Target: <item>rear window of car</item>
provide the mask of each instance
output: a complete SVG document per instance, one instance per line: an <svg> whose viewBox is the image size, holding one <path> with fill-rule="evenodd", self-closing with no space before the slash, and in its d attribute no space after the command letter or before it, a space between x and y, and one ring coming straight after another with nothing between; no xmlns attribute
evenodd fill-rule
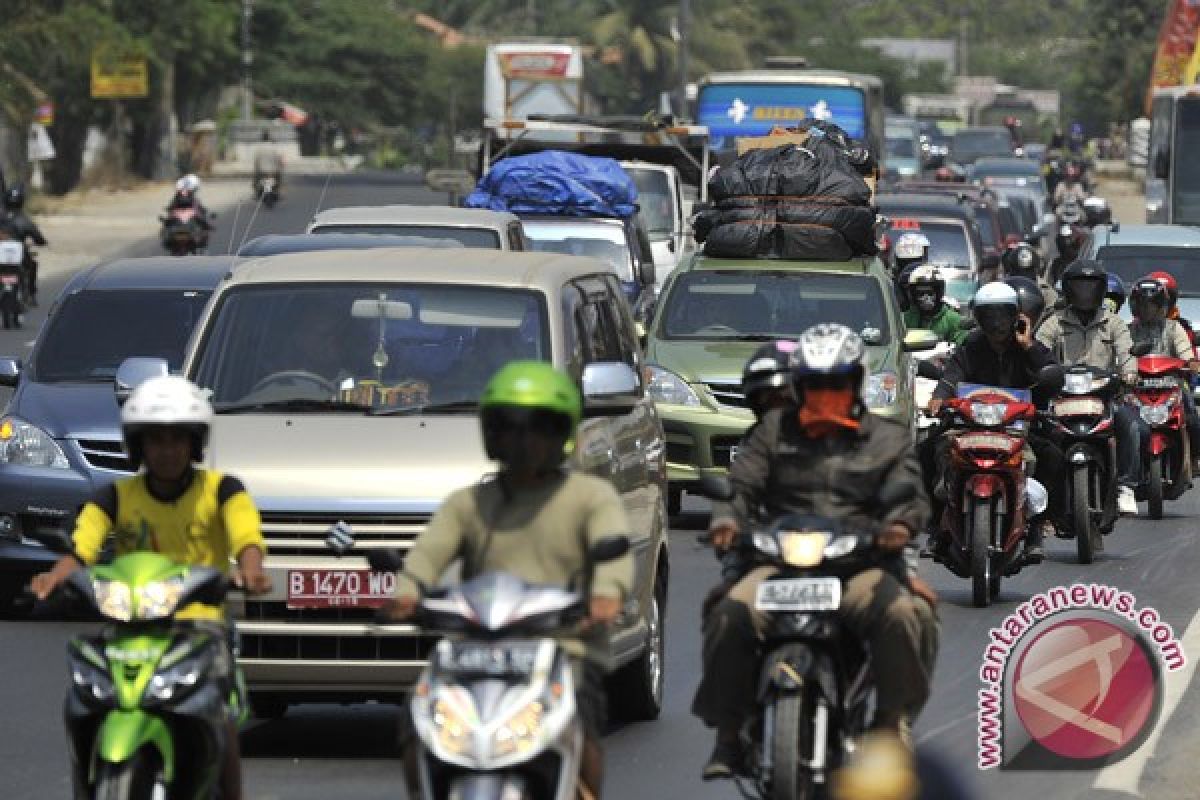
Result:
<svg viewBox="0 0 1200 800"><path fill-rule="evenodd" d="M315 234L331 234L336 233L349 234L400 235L438 239L448 239L460 242L464 247L484 249L503 249L499 233L491 229L483 228L468 228L452 226L390 224L382 225L365 225L331 224L315 227L311 232Z"/></svg>
<svg viewBox="0 0 1200 800"><path fill-rule="evenodd" d="M1152 271L1166 271L1175 277L1181 295L1200 296L1200 248L1141 246L1108 246L1100 248L1095 258L1102 263L1107 271L1116 273L1129 286Z"/></svg>
<svg viewBox="0 0 1200 800"><path fill-rule="evenodd" d="M1010 135L1005 131L984 131L961 131L954 134L951 147L951 156L955 161L964 162L973 162L982 157L1008 154L1012 152L1012 143Z"/></svg>
<svg viewBox="0 0 1200 800"><path fill-rule="evenodd" d="M949 222L932 222L910 218L897 218L892 220L889 234L893 241L905 233L918 232L925 235L931 243L929 261L936 263L965 267L975 266L976 262L965 225L961 223Z"/></svg>
<svg viewBox="0 0 1200 800"><path fill-rule="evenodd" d="M48 321L32 366L33 376L39 382L105 382L113 379L120 364L132 355L164 358L174 372L181 368L188 340L211 293L207 290L98 290L94 289L67 296Z"/></svg>

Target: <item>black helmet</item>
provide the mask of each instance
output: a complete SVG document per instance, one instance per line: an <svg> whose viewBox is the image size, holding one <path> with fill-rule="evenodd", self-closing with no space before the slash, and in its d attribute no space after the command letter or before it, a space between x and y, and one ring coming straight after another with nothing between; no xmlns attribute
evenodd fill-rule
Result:
<svg viewBox="0 0 1200 800"><path fill-rule="evenodd" d="M1006 250L1002 257L1002 263L1008 275L1035 278L1040 274L1042 267L1042 259L1036 248L1026 242L1022 242Z"/></svg>
<svg viewBox="0 0 1200 800"><path fill-rule="evenodd" d="M6 208L12 211L16 211L22 209L24 205L26 194L24 185L17 183L8 188L4 196L4 204Z"/></svg>
<svg viewBox="0 0 1200 800"><path fill-rule="evenodd" d="M1004 281L1016 291L1018 298L1018 310L1023 314L1035 325L1042 315L1045 308L1045 298L1038 284L1030 278L1018 275L1009 277Z"/></svg>
<svg viewBox="0 0 1200 800"><path fill-rule="evenodd" d="M1131 310L1136 317L1143 317L1147 305L1156 305L1165 313L1170 307L1171 302L1167 288L1162 282L1148 276L1139 280L1133 287L1129 300Z"/></svg>
<svg viewBox="0 0 1200 800"><path fill-rule="evenodd" d="M745 365L742 377L742 390L748 404L752 410L756 409L756 395L765 390L789 387L791 370L790 361L796 343L788 341L766 343L757 349Z"/></svg>
<svg viewBox="0 0 1200 800"><path fill-rule="evenodd" d="M1088 259L1080 259L1069 265L1063 273L1061 279L1062 292L1068 306L1083 312L1093 312L1100 309L1108 289L1107 274L1100 262Z"/></svg>

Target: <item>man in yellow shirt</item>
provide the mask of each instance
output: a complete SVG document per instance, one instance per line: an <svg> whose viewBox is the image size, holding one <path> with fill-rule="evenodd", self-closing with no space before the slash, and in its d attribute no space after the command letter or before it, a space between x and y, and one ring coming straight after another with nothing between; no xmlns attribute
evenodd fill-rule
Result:
<svg viewBox="0 0 1200 800"><path fill-rule="evenodd" d="M103 488L81 509L72 538L75 552L65 556L48 572L35 577L30 587L41 600L49 596L73 571L95 563L111 532L116 554L146 550L158 552L181 564L201 565L228 572L232 557L238 562L234 582L254 594L270 591L270 582L262 567L265 550L258 511L238 479L194 466L202 459L213 412L208 399L197 387L179 376L163 376L146 381L132 393L122 409L122 431L127 454L140 473ZM227 747L222 773L222 798L241 799L240 759L236 719L230 714ZM204 625L223 625L223 609L193 603L175 616ZM234 686L236 669L232 652L217 668L215 677Z"/></svg>

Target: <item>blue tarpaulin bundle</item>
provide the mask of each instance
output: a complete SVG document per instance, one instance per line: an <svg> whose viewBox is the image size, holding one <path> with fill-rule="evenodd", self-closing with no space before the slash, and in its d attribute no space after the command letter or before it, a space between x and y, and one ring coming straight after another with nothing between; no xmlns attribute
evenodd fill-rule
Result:
<svg viewBox="0 0 1200 800"><path fill-rule="evenodd" d="M465 200L467 207L519 213L628 218L637 212L637 190L633 181L616 160L561 151L545 151L527 155L510 157L497 162L479 181L475 189Z"/></svg>

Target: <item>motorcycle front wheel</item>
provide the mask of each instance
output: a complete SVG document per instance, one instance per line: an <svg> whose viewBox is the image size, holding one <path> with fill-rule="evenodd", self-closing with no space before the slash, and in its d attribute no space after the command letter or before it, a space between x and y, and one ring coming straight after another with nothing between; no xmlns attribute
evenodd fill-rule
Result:
<svg viewBox="0 0 1200 800"><path fill-rule="evenodd" d="M815 711L812 690L804 686L799 692L777 696L774 703L774 739L771 743L773 758L770 800L809 800L815 796L815 787L812 773L802 762L811 757L814 741L812 726Z"/></svg>
<svg viewBox="0 0 1200 800"><path fill-rule="evenodd" d="M1147 495L1146 495L1148 514L1151 519L1158 520L1162 519L1163 513L1163 466L1163 455L1150 455L1148 466Z"/></svg>
<svg viewBox="0 0 1200 800"><path fill-rule="evenodd" d="M992 540L992 517L990 503L975 500L972 505L970 534L972 593L973 604L977 607L987 607L993 598L992 585L995 580L998 590L998 579L993 579L990 547Z"/></svg>
<svg viewBox="0 0 1200 800"><path fill-rule="evenodd" d="M1093 563L1095 553L1094 530L1089 503L1089 468L1084 465L1075 468L1072 473L1072 526L1075 533L1079 562L1083 564Z"/></svg>
<svg viewBox="0 0 1200 800"><path fill-rule="evenodd" d="M128 760L120 763L102 762L98 765L93 800L166 800L166 788L162 782L162 765L158 754L148 747L143 747Z"/></svg>

